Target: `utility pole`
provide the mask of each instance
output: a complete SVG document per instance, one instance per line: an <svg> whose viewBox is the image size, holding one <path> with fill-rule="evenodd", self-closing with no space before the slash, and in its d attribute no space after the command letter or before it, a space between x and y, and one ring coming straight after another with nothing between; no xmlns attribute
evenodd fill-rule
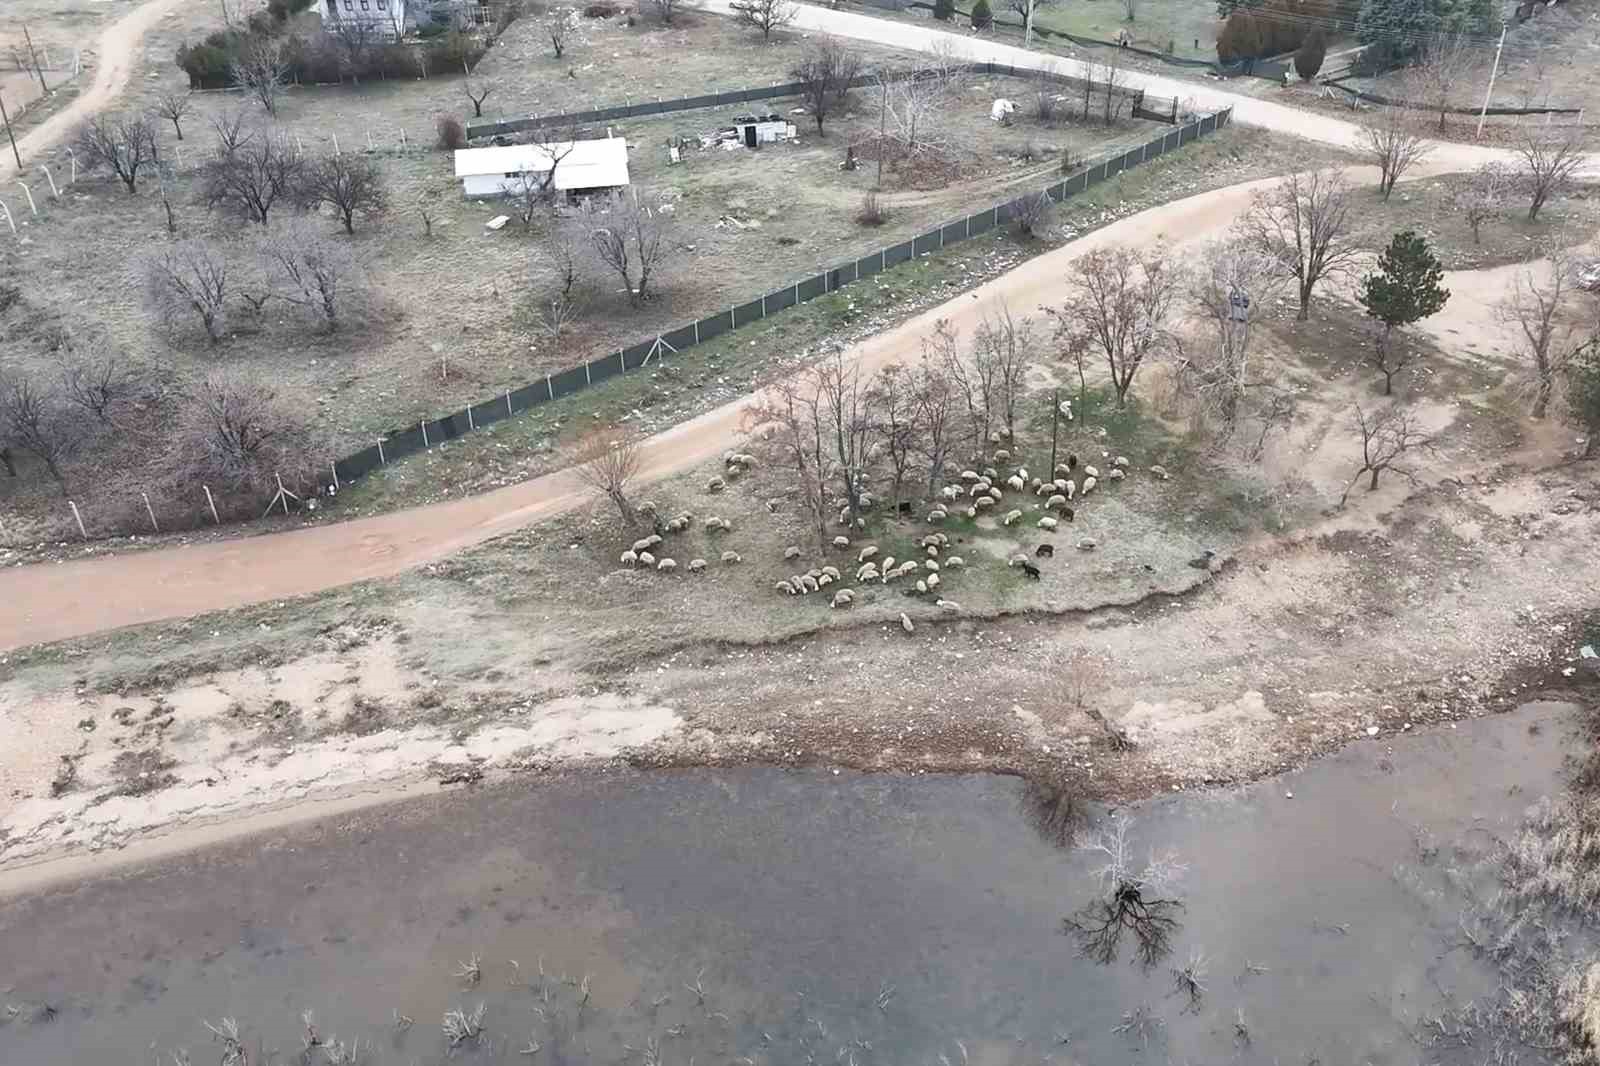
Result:
<svg viewBox="0 0 1600 1066"><path fill-rule="evenodd" d="M22 27L24 31L25 41L34 65L35 73L40 81L42 93L48 94L49 90L45 80L44 74L37 55L31 41L31 36L25 23Z"/></svg>
<svg viewBox="0 0 1600 1066"><path fill-rule="evenodd" d="M883 159L885 151L887 97L887 77L883 75L880 79L882 90L880 106L880 139L877 147L878 151L876 185L880 191L882 187Z"/></svg>
<svg viewBox="0 0 1600 1066"><path fill-rule="evenodd" d="M1025 18L1025 27L1024 48L1031 48L1032 25L1034 14L1035 0L1028 0Z"/></svg>
<svg viewBox="0 0 1600 1066"><path fill-rule="evenodd" d="M1481 139L1483 129L1496 77L1507 30L1507 26L1503 22L1502 31L1497 46L1493 65L1476 132L1476 138Z"/></svg>
<svg viewBox="0 0 1600 1066"><path fill-rule="evenodd" d="M4 123L12 149L19 175L22 171L22 164L9 118L4 108L3 96L0 96L0 120Z"/></svg>
<svg viewBox="0 0 1600 1066"><path fill-rule="evenodd" d="M1051 478L1055 477L1054 471L1056 466L1058 430L1058 426L1060 411L1060 389L1055 388L1052 395L1052 431L1050 464Z"/></svg>

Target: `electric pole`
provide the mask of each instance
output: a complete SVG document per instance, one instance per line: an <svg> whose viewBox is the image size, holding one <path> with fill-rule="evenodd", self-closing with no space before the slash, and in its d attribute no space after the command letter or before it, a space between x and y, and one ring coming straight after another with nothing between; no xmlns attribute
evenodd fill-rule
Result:
<svg viewBox="0 0 1600 1066"><path fill-rule="evenodd" d="M47 95L49 91L45 79L44 74L37 55L31 41L31 36L25 23L22 27L24 31L25 41L34 65L35 72L40 82L42 92Z"/></svg>
<svg viewBox="0 0 1600 1066"><path fill-rule="evenodd" d="M1482 132L1496 77L1507 30L1507 26L1503 22L1502 31L1497 46L1493 65L1476 132L1476 138L1481 140Z"/></svg>
<svg viewBox="0 0 1600 1066"><path fill-rule="evenodd" d="M0 120L4 123L12 149L19 176L22 171L22 164L9 118L4 107L3 96L0 96Z"/></svg>
<svg viewBox="0 0 1600 1066"><path fill-rule="evenodd" d="M876 185L881 192L882 186L883 160L885 150L887 95L887 78L883 76L880 80L882 88L880 107L880 139L877 147L878 151Z"/></svg>

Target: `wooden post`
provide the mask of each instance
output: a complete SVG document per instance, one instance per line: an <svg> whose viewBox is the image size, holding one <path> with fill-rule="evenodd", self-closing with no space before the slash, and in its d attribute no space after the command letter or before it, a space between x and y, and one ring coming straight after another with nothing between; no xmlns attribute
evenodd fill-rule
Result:
<svg viewBox="0 0 1600 1066"><path fill-rule="evenodd" d="M73 513L82 538L86 543L88 538L86 532L79 508L74 501L69 501L69 505Z"/></svg>
<svg viewBox="0 0 1600 1066"><path fill-rule="evenodd" d="M506 390L505 397L507 408L508 418L514 414L512 403L510 390Z"/></svg>
<svg viewBox="0 0 1600 1066"><path fill-rule="evenodd" d="M31 35L25 22L22 26L25 37L25 41L34 65L36 75L41 85L42 92L48 94L49 90L37 55L31 41Z"/></svg>
<svg viewBox="0 0 1600 1066"><path fill-rule="evenodd" d="M421 433L425 449L429 449L430 447L426 430L426 420L422 420L419 424L421 429Z"/></svg>
<svg viewBox="0 0 1600 1066"><path fill-rule="evenodd" d="M333 482L333 487L336 493L339 490L340 486L337 470L336 462L330 461L330 470L332 474Z"/></svg>
<svg viewBox="0 0 1600 1066"><path fill-rule="evenodd" d="M152 524L153 532L159 533L159 527L151 504L147 493L140 492L146 507L148 515Z"/></svg>
<svg viewBox="0 0 1600 1066"><path fill-rule="evenodd" d="M203 486L210 510L215 524L220 525L220 520L212 493L208 486Z"/></svg>
<svg viewBox="0 0 1600 1066"><path fill-rule="evenodd" d="M10 121L3 102L3 95L0 95L0 122L4 123L12 149L18 172L21 173L22 163Z"/></svg>
<svg viewBox="0 0 1600 1066"><path fill-rule="evenodd" d="M469 431L475 431L475 422L472 407L470 404L466 409L469 423Z"/></svg>
<svg viewBox="0 0 1600 1066"><path fill-rule="evenodd" d="M281 476L275 472L275 479L278 489L278 495L283 507L286 518L289 514L288 501L289 495L281 480Z"/></svg>
<svg viewBox="0 0 1600 1066"><path fill-rule="evenodd" d="M386 459L384 454L383 443L380 439L377 444L381 465L386 465Z"/></svg>
<svg viewBox="0 0 1600 1066"><path fill-rule="evenodd" d="M1059 387L1052 391L1052 436L1050 465L1051 479L1055 478L1055 471L1057 460L1057 441L1060 406Z"/></svg>

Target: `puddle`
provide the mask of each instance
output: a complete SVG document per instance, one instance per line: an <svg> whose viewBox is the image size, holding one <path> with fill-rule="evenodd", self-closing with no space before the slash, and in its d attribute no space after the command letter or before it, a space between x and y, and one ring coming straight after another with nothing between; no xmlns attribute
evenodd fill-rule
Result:
<svg viewBox="0 0 1600 1066"><path fill-rule="evenodd" d="M1412 1033L1447 992L1463 998L1493 990L1489 977L1456 943L1456 905L1419 838L1449 843L1485 833L1505 837L1537 796L1554 791L1571 734L1562 705L1532 705L1514 714L1352 747L1302 771L1228 793L1172 796L1133 808L1135 851L1173 849L1188 866L1171 959L1145 970L1122 955L1107 967L1086 960L1060 926L1094 891L1087 857L1052 844L1062 805L1009 777L887 777L764 769L590 773L439 796L335 818L0 903L1 1000L20 1012L0 1025L0 1064L125 1063L188 1047L194 1062L213 1061L221 1050L202 1022L237 1017L247 1041L298 1061L302 1011L313 1009L320 1037L371 1041L375 1062L852 1064L985 1064L1181 1062L1396 1063L1419 1060ZM446 1010L483 1006L484 1041L448 1051L440 1026ZM1192 1009L1170 972L1198 949L1209 957L1205 994ZM1117 1030L1143 1004L1160 1024ZM478 955L479 980L453 975ZM1241 1011L1251 1039L1235 1035Z"/></svg>

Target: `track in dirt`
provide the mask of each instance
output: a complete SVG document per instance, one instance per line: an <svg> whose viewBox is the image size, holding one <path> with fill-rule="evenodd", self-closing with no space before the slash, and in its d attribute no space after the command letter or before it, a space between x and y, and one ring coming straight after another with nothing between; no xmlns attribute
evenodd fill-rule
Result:
<svg viewBox="0 0 1600 1066"><path fill-rule="evenodd" d="M16 606L0 618L0 650L76 637L99 631L309 594L355 582L389 576L573 508L586 498L569 476L558 472L478 496L358 520L263 536L65 563L15 567L0 573L0 599ZM1141 212L1029 262L854 348L865 369L918 356L922 337L942 318L967 334L984 311L1000 300L1025 312L1054 301L1064 266L1079 255L1106 245L1192 242L1220 233L1267 180L1217 190ZM1037 67L1047 61L1070 71L1072 63L1005 46L802 5L800 27L916 48L949 38L972 57ZM647 440L644 479L656 481L716 457L735 441L747 397L720 407ZM1354 143L1354 125L1240 97L1206 92L1207 102L1236 106L1236 119L1335 144ZM153 0L102 34L120 45L121 64L108 54L82 104L109 97L126 78L132 31L140 32L178 0ZM1458 171L1506 153L1460 145L1437 145L1426 174ZM1130 75L1132 81L1158 92L1194 95L1195 85ZM725 0L705 0L708 10L725 9ZM70 110L55 118L69 122L80 116Z"/></svg>

